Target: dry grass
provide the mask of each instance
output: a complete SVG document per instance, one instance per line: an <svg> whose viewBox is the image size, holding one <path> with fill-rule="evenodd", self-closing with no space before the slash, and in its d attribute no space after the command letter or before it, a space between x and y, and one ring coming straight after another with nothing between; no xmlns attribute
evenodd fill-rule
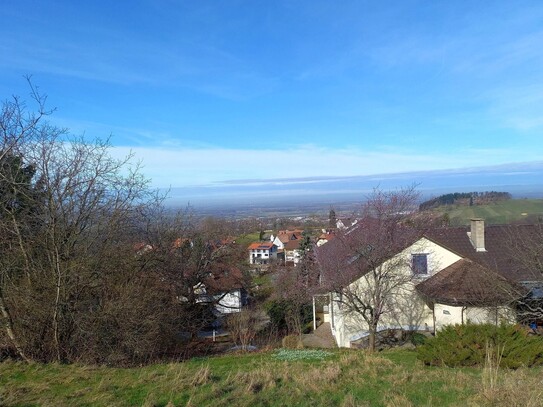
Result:
<svg viewBox="0 0 543 407"><path fill-rule="evenodd" d="M543 376L542 372L523 368L521 369L508 371L500 370L496 376L492 387L489 387L486 379L482 381L477 395L472 400L476 403L487 406L534 407L541 407L543 404Z"/></svg>
<svg viewBox="0 0 543 407"><path fill-rule="evenodd" d="M283 361L275 359L271 353L229 356L150 366L137 369L114 369L102 367L25 365L16 363L0 363L0 405L12 406L23 405L77 406L81 405L112 406L136 405L155 406L251 406L258 405L281 406L285 405L376 406L404 407L411 406L540 406L543 395L543 369L521 369L514 371L493 370L491 381L482 369L461 369L426 367L417 361L413 352L396 351L370 355L360 351L337 350L330 358L314 361Z"/></svg>
<svg viewBox="0 0 543 407"><path fill-rule="evenodd" d="M211 379L211 372L209 366L210 365L203 365L195 372L190 384L192 385L190 386L200 386L208 383ZM177 377L180 378L179 374Z"/></svg>

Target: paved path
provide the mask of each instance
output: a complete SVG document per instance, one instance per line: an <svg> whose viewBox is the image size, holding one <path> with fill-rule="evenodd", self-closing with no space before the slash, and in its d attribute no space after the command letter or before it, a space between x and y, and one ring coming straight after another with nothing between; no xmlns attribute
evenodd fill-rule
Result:
<svg viewBox="0 0 543 407"><path fill-rule="evenodd" d="M306 334L302 336L302 341L305 347L312 348L336 348L337 346L334 338L331 331L330 323L322 323L312 334Z"/></svg>

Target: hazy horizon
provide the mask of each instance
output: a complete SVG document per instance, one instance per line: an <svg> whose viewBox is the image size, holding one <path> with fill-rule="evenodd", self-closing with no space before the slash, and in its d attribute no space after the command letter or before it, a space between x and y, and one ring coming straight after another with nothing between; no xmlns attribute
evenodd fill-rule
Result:
<svg viewBox="0 0 543 407"><path fill-rule="evenodd" d="M543 160L529 163L517 163L506 165L434 171L424 171L388 174L378 174L363 176L337 177L321 177L257 180L240 180L218 183L214 185L198 186L170 189L167 204L173 207L183 207L189 203L197 209L221 208L247 208L253 206L278 205L316 204L332 204L361 201L375 188L390 190L404 188L414 185L424 199L446 193L496 190L511 193L515 198L530 197L543 197Z"/></svg>

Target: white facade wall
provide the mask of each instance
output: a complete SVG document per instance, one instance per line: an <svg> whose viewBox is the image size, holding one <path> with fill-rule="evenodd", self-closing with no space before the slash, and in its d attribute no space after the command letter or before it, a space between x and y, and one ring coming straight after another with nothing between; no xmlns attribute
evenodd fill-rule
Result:
<svg viewBox="0 0 543 407"><path fill-rule="evenodd" d="M326 239L319 239L318 241L317 239L316 246L319 247L328 242L328 240Z"/></svg>
<svg viewBox="0 0 543 407"><path fill-rule="evenodd" d="M237 289L229 292L223 295L216 296L216 299L219 300L215 308L220 312L226 314L231 313L240 312L242 305L241 290Z"/></svg>
<svg viewBox="0 0 543 407"><path fill-rule="evenodd" d="M471 307L453 306L442 304L435 304L434 307L436 332L440 330L446 325L467 323L469 322L479 324L488 323L492 324L509 323L516 323L515 311L510 307L505 306L493 307Z"/></svg>
<svg viewBox="0 0 543 407"><path fill-rule="evenodd" d="M252 264L256 264L263 260L270 261L268 260L277 258L277 249L274 245L271 249L250 249L249 252L249 263Z"/></svg>
<svg viewBox="0 0 543 407"><path fill-rule="evenodd" d="M284 245L282 241L278 238L280 237L275 237L272 241L272 242L276 247L277 245L277 249L280 250L284 249Z"/></svg>
<svg viewBox="0 0 543 407"><path fill-rule="evenodd" d="M505 306L501 306L497 307L486 307L482 308L468 307L466 314L466 320L470 322L477 323L492 323L496 324L507 323L513 324L517 322L515 310L511 307Z"/></svg>
<svg viewBox="0 0 543 407"><path fill-rule="evenodd" d="M241 311L242 305L242 294L241 289L235 289L226 293L216 294L217 295L208 294L205 285L199 284L195 289L195 291L199 296L197 300L198 303L204 303L215 302L215 309L220 312L225 314L228 313L232 313Z"/></svg>
<svg viewBox="0 0 543 407"><path fill-rule="evenodd" d="M463 307L445 305L436 303L434 306L435 324L435 328L436 332L442 329L444 325L459 324L463 324Z"/></svg>
<svg viewBox="0 0 543 407"><path fill-rule="evenodd" d="M330 318L332 333L335 339L338 346L350 347L350 341L345 341L345 321L343 313L341 311L341 304L335 299L339 296L336 294L332 294L332 300L329 307L330 313ZM346 345L341 345L346 343Z"/></svg>
<svg viewBox="0 0 543 407"><path fill-rule="evenodd" d="M432 330L434 326L433 313L416 292L415 285L461 259L461 257L425 238L422 238L396 256L389 262L401 260L397 271L401 276L412 277L410 281L406 281L396 292L389 304L389 309L382 315L378 330L392 328ZM333 300L331 317L333 321L333 333L339 347L350 347L350 342L358 339L368 334L368 327L362 317L353 313L344 316L339 302ZM411 261L411 254L428 254L428 274L424 276L412 276ZM349 289L358 290L362 293L368 291L365 287L371 283L366 277L362 277L351 284Z"/></svg>
<svg viewBox="0 0 543 407"><path fill-rule="evenodd" d="M300 250L296 249L292 250L285 250L285 261L291 261L295 264L297 264L300 262L301 256Z"/></svg>

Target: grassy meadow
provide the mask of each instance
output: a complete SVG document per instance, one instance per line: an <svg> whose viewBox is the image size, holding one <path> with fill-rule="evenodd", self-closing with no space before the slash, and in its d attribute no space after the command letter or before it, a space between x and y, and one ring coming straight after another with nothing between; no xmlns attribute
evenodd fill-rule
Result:
<svg viewBox="0 0 543 407"><path fill-rule="evenodd" d="M254 233L250 233L240 236L239 235L236 239L236 243L237 243L242 246L247 246L252 243L255 242L259 242L260 232L252 232Z"/></svg>
<svg viewBox="0 0 543 407"><path fill-rule="evenodd" d="M512 199L508 200L486 205L464 206L466 205L446 205L436 208L435 211L441 214L448 213L452 226L461 225L468 225L471 218L475 217L482 218L489 224L505 224L523 220L532 221L538 217L543 215L543 199Z"/></svg>
<svg viewBox="0 0 543 407"><path fill-rule="evenodd" d="M8 361L0 363L0 405L7 406L267 406L541 406L543 402L543 369L520 369L508 371L497 371L479 368L440 368L423 366L417 359L414 351L396 350L371 355L361 351L335 350L330 352L310 351L273 351L250 354L241 354L195 359L179 363L159 364L136 368L114 368L99 366L25 364Z"/></svg>

